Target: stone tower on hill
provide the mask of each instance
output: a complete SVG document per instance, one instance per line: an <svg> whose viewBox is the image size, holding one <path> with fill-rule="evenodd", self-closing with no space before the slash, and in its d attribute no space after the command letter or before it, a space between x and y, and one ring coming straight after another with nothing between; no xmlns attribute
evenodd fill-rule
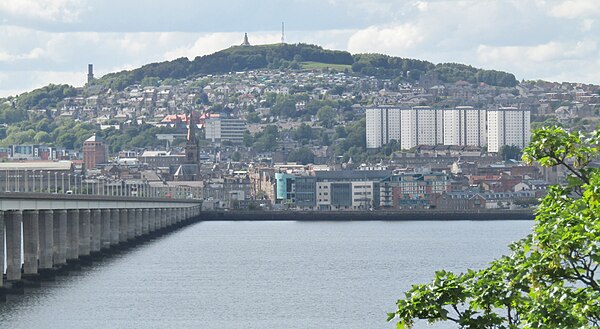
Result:
<svg viewBox="0 0 600 329"><path fill-rule="evenodd" d="M251 46L248 40L247 32L246 34L245 32L244 39L244 40L242 44L240 45L243 46Z"/></svg>

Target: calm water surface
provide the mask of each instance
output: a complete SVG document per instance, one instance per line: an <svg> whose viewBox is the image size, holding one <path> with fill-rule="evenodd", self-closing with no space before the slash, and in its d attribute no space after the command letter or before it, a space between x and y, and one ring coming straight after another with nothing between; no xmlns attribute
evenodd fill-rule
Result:
<svg viewBox="0 0 600 329"><path fill-rule="evenodd" d="M207 222L199 223L141 246L36 289L31 289L24 296L12 297L8 303L0 304L0 328L325 328L394 328L393 324L386 323L386 313L395 310L395 302L411 284L428 282L435 270L443 268L459 272L469 268L481 268L494 258L506 253L508 244L526 234L532 226L532 221L448 222ZM416 328L429 328L424 323Z"/></svg>

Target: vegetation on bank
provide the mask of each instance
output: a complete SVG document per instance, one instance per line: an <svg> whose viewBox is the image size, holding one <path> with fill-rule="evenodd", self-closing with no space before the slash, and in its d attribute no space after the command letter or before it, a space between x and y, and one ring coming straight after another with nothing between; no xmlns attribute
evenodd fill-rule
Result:
<svg viewBox="0 0 600 329"><path fill-rule="evenodd" d="M600 281L596 274L600 264L600 168L589 166L600 154L600 129L588 134L567 131L558 127L547 127L534 132L531 144L524 151L523 159L529 162L536 161L545 167L564 166L570 173L566 185L552 187L538 208L532 233L510 246L511 254L493 261L490 266L481 270L469 270L465 273L457 274L443 270L436 272L432 282L413 286L397 304L397 310L388 314L388 321L398 321L397 328L410 328L418 318L431 323L441 321L453 322L460 328L600 328Z"/></svg>

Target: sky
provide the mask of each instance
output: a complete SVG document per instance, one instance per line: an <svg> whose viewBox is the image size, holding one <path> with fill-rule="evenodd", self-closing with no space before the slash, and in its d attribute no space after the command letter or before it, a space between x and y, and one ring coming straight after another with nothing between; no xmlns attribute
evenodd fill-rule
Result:
<svg viewBox="0 0 600 329"><path fill-rule="evenodd" d="M281 40L281 23L285 21L285 41L289 43L303 42L355 53L379 53L434 62L454 62L514 73L518 80L539 79L600 84L600 0L300 0L221 1L189 0L0 0L0 97L13 95L52 83L65 83L80 87L86 82L87 63L93 63L96 77L115 71L135 68L148 63L187 57L191 59L241 43L247 31L251 44L275 43Z"/></svg>

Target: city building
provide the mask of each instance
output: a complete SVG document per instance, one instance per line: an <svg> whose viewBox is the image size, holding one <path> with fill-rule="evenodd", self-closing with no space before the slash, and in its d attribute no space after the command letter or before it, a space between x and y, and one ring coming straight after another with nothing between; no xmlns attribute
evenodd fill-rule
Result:
<svg viewBox="0 0 600 329"><path fill-rule="evenodd" d="M378 148L389 143L392 140L400 141L400 115L401 111L400 108L390 107L377 107L375 108L368 108L365 110L366 116L366 142L367 148Z"/></svg>
<svg viewBox="0 0 600 329"><path fill-rule="evenodd" d="M108 153L107 146L102 138L95 134L83 142L83 154L84 162L86 170L94 168L99 164L106 163L108 158Z"/></svg>
<svg viewBox="0 0 600 329"><path fill-rule="evenodd" d="M185 157L183 161L185 163L178 165L173 174L173 180L178 181L193 181L200 180L200 167L199 146L199 142L196 135L196 124L193 123L193 114L190 114L189 124L187 133L185 149Z"/></svg>
<svg viewBox="0 0 600 329"><path fill-rule="evenodd" d="M378 148L388 143L392 140L396 140L402 149L410 149L418 145L433 145L444 144L444 110L427 106L416 106L411 108L387 106L380 106L366 109L366 130L367 148Z"/></svg>
<svg viewBox="0 0 600 329"><path fill-rule="evenodd" d="M205 139L217 143L228 141L234 143L243 143L243 136L246 129L246 125L244 120L239 119L215 117L213 118L209 118L204 121L205 127Z"/></svg>
<svg viewBox="0 0 600 329"><path fill-rule="evenodd" d="M56 150L50 146L33 144L34 145L10 145L6 150L6 157L18 160L51 160L55 159L56 155ZM0 153L4 153L4 151L0 151Z"/></svg>
<svg viewBox="0 0 600 329"><path fill-rule="evenodd" d="M62 193L76 188L77 183L81 184L82 176L77 174L76 175L74 163L70 161L21 161L17 162L0 162L0 191L5 192L29 192Z"/></svg>
<svg viewBox="0 0 600 329"><path fill-rule="evenodd" d="M481 147L487 145L487 131L486 126L487 114L486 110L473 108L472 106L458 106L454 108L444 110L444 145L475 146Z"/></svg>
<svg viewBox="0 0 600 329"><path fill-rule="evenodd" d="M488 152L498 152L504 146L516 146L522 149L528 145L531 139L530 122L530 109L521 109L514 107L496 107L487 110L488 142Z"/></svg>

